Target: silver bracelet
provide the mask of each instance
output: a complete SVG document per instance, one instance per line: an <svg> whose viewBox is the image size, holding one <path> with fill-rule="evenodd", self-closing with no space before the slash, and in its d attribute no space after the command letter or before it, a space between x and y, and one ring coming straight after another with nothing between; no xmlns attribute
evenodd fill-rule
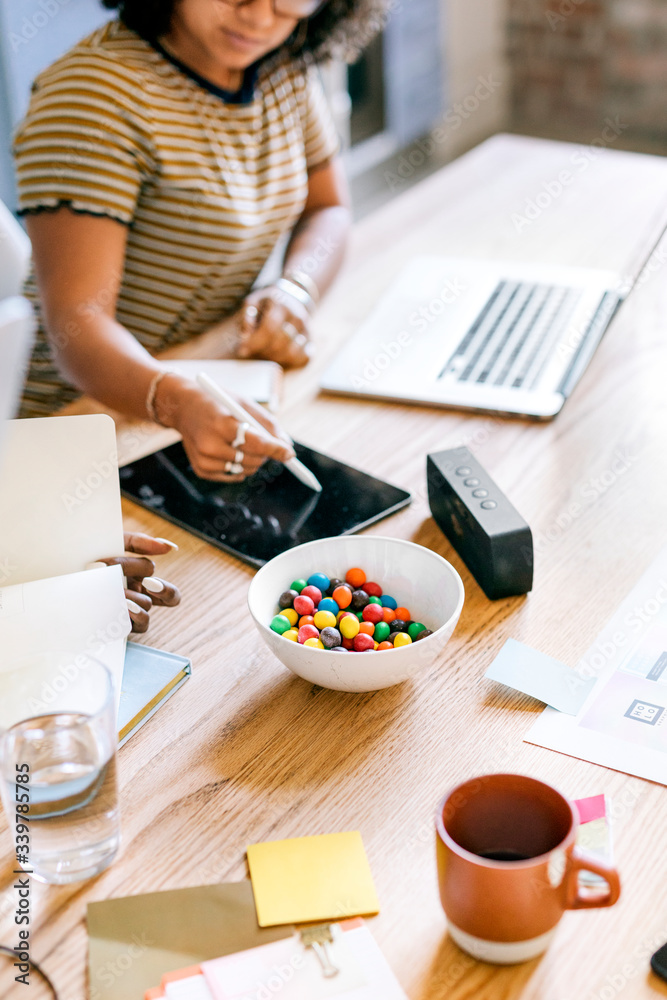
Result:
<svg viewBox="0 0 667 1000"><path fill-rule="evenodd" d="M313 299L307 291L299 285L287 278L281 277L275 283L275 287L288 294L300 302L311 314L315 309L315 303Z"/></svg>
<svg viewBox="0 0 667 1000"><path fill-rule="evenodd" d="M315 305L319 304L320 296L320 291L316 283L312 277L300 269L288 269L282 274L285 279L297 284L301 287L309 294Z"/></svg>
<svg viewBox="0 0 667 1000"><path fill-rule="evenodd" d="M159 418L155 408L155 399L158 388L162 380L166 375L171 374L170 370L161 370L156 373L152 379L147 393L145 406L149 419L160 426L165 426Z"/></svg>

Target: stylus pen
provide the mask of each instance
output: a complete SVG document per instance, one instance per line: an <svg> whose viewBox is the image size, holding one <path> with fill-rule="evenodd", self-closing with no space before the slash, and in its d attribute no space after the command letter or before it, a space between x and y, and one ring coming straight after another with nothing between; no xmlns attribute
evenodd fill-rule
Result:
<svg viewBox="0 0 667 1000"><path fill-rule="evenodd" d="M264 435L267 429L255 418L245 410L223 389L204 373L202 372L197 375L197 382L211 397L219 403L233 416L240 421L248 423ZM295 457L285 462L285 466L297 479L316 492L322 492L322 486L313 473Z"/></svg>

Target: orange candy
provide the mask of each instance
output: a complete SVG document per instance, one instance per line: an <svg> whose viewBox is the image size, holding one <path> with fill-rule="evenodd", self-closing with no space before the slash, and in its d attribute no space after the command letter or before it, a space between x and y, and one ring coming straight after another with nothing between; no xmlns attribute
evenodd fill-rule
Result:
<svg viewBox="0 0 667 1000"><path fill-rule="evenodd" d="M348 587L339 586L332 592L332 598L338 605L340 609L345 609L350 605L352 598L352 593Z"/></svg>
<svg viewBox="0 0 667 1000"><path fill-rule="evenodd" d="M384 607L383 610L383 619L385 623L390 623L398 617L396 610L388 607Z"/></svg>
<svg viewBox="0 0 667 1000"><path fill-rule="evenodd" d="M394 618L406 621L411 621L411 615L408 609L404 607L397 607L394 612Z"/></svg>
<svg viewBox="0 0 667 1000"><path fill-rule="evenodd" d="M305 615L300 618L298 622L299 627L306 625L314 625L314 617L311 615Z"/></svg>
<svg viewBox="0 0 667 1000"><path fill-rule="evenodd" d="M367 634L371 637L374 633L375 627L374 623L367 621L362 621L359 625L359 632Z"/></svg>
<svg viewBox="0 0 667 1000"><path fill-rule="evenodd" d="M350 568L346 574L345 580L355 589L360 589L366 581L366 574L360 567Z"/></svg>
<svg viewBox="0 0 667 1000"><path fill-rule="evenodd" d="M394 647L392 643L388 641L384 641L380 643L379 643L377 647L378 651L379 650L393 649Z"/></svg>

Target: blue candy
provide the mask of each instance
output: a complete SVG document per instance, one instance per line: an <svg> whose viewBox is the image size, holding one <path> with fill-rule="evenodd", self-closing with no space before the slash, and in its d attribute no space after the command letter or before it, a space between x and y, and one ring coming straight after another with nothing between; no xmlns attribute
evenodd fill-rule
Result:
<svg viewBox="0 0 667 1000"><path fill-rule="evenodd" d="M388 595L382 595L381 600L382 606L392 609L396 609L398 605L396 600L392 597Z"/></svg>
<svg viewBox="0 0 667 1000"><path fill-rule="evenodd" d="M331 598L326 597L328 598L324 598L319 602L317 610L320 611L328 611L336 615L337 615L340 609L338 603Z"/></svg>
<svg viewBox="0 0 667 1000"><path fill-rule="evenodd" d="M321 590L323 594L327 591L330 585L330 580L324 573L314 573L309 577L307 582L309 586L314 586Z"/></svg>

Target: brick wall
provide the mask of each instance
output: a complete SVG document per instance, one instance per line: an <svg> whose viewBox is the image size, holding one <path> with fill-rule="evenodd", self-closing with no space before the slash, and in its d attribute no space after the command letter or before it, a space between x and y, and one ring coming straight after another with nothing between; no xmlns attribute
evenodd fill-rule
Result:
<svg viewBox="0 0 667 1000"><path fill-rule="evenodd" d="M618 144L638 148L667 150L667 0L508 0L508 49L512 78L512 117L515 130L588 142L596 140L611 118L622 130Z"/></svg>

